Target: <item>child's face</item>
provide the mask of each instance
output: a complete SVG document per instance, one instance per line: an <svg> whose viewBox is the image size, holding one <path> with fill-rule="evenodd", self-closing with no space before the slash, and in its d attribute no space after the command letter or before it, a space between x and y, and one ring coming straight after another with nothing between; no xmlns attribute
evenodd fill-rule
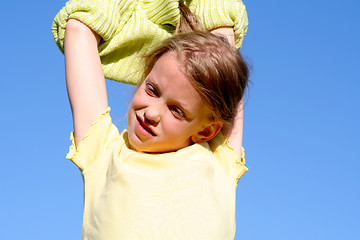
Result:
<svg viewBox="0 0 360 240"><path fill-rule="evenodd" d="M128 128L130 144L138 151L157 153L174 151L190 145L194 142L200 142L205 140L200 137L206 132L202 131L209 125L210 121L211 111L207 105L201 98L184 74L180 71L175 53L165 53L157 62L149 75L136 92L129 108L128 117Z"/></svg>

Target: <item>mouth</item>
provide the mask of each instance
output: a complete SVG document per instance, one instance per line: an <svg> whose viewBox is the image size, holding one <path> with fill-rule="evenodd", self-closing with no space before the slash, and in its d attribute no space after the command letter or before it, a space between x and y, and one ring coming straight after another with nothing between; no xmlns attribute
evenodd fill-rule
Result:
<svg viewBox="0 0 360 240"><path fill-rule="evenodd" d="M138 123L137 130L144 135L149 136L157 136L152 130L149 126L148 127L140 117L136 115L137 123Z"/></svg>

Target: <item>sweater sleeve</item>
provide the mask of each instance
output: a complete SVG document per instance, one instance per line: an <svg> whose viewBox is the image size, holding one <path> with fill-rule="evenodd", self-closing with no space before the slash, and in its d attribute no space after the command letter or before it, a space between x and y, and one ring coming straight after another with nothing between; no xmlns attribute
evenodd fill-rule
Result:
<svg viewBox="0 0 360 240"><path fill-rule="evenodd" d="M248 23L248 19L246 9L244 5L241 0L194 0L190 3L189 7L193 13L199 17L202 23L206 29L211 30L222 26L233 27L235 33L236 47L239 48L241 47L244 37L247 31Z"/></svg>
<svg viewBox="0 0 360 240"><path fill-rule="evenodd" d="M52 27L52 33L55 41L61 52L64 52L64 40L67 21L72 18L79 20L88 26L102 38L98 48L105 77L108 79L130 84L136 84L141 80L143 69L143 55L166 38L170 37L176 25L178 5L177 0L157 1L159 0L70 0L66 4L59 12L54 19Z"/></svg>
<svg viewBox="0 0 360 240"><path fill-rule="evenodd" d="M52 25L52 30L53 36L57 45L62 52L64 52L64 41L66 25L69 19L76 19L82 22L88 26L99 35L105 41L109 41L116 33L118 28L125 23L130 16L133 8L134 8L133 0L98 0L94 1L90 0L70 0L65 5L57 14Z"/></svg>

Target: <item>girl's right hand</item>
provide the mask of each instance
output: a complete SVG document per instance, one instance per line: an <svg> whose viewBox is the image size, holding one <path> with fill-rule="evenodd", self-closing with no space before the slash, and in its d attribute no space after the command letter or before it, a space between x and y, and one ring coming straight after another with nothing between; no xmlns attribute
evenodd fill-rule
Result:
<svg viewBox="0 0 360 240"><path fill-rule="evenodd" d="M81 141L87 132L90 126L96 119L108 106L106 87L105 80L98 51L98 44L100 40L100 37L88 27L80 21L71 18L67 23L64 42L65 56L66 84L73 117L73 121L75 141L76 146Z"/></svg>

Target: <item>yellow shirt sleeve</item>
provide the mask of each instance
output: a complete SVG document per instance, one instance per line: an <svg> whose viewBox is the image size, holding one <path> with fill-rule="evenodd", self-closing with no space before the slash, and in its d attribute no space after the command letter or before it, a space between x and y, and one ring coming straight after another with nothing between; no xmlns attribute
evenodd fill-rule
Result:
<svg viewBox="0 0 360 240"><path fill-rule="evenodd" d="M245 153L244 148L240 157L232 151L233 150L229 144L228 139L220 132L216 137L208 142L211 150L214 153L215 157L225 170L227 174L237 181L239 180L248 169L245 165Z"/></svg>
<svg viewBox="0 0 360 240"><path fill-rule="evenodd" d="M87 169L97 161L108 161L109 157L106 155L113 154L109 149L113 147L113 143L116 142L120 135L118 130L116 126L112 124L111 118L109 113L111 108L109 106L104 113L100 114L97 118L91 125L87 133L84 137L83 140L78 143L77 148L75 145L74 135L71 131L70 139L72 142L67 155L66 158L72 161L79 167L83 174Z"/></svg>

